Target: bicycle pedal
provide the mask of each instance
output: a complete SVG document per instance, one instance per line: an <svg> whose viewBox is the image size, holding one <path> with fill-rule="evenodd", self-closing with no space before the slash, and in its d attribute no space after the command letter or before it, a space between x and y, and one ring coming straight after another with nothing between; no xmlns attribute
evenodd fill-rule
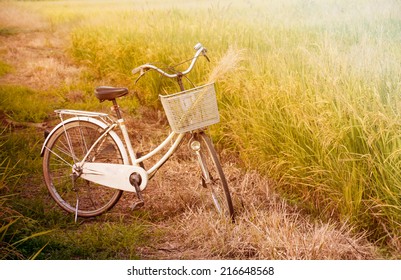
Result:
<svg viewBox="0 0 401 280"><path fill-rule="evenodd" d="M144 206L144 201L142 200L138 201L137 201L132 204L130 208L130 209L134 211L137 210L138 210Z"/></svg>

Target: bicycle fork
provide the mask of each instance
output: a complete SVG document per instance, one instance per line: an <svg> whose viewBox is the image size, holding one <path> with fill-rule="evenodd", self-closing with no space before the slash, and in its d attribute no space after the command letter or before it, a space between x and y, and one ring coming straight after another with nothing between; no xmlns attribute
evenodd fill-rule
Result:
<svg viewBox="0 0 401 280"><path fill-rule="evenodd" d="M203 155L201 152L201 144L198 139L197 135L193 135L189 143L190 148L195 152L198 162L202 172L202 186L206 188L206 184L209 184L211 181L211 177L206 165L206 163Z"/></svg>
<svg viewBox="0 0 401 280"><path fill-rule="evenodd" d="M195 152L202 173L201 180L202 187L210 189L212 197L214 204L217 209L219 213L222 213L222 209L216 193L216 190L213 185L214 185L214 179L210 173L204 155L205 154L201 152L202 146L197 135L195 133L190 140L189 145L191 149Z"/></svg>

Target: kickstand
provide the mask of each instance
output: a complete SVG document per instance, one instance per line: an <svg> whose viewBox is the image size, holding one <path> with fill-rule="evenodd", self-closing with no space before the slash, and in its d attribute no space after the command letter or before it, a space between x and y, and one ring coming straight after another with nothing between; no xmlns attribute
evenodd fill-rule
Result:
<svg viewBox="0 0 401 280"><path fill-rule="evenodd" d="M76 196L76 204L75 208L74 219L75 223L77 223L78 219L79 201L79 197L77 189L75 187L75 182L78 177L76 173L72 173L74 174L71 174L72 185L74 190L75 190Z"/></svg>
<svg viewBox="0 0 401 280"><path fill-rule="evenodd" d="M77 223L78 217L78 212L79 202L79 198L77 197L76 205L75 214L75 223Z"/></svg>

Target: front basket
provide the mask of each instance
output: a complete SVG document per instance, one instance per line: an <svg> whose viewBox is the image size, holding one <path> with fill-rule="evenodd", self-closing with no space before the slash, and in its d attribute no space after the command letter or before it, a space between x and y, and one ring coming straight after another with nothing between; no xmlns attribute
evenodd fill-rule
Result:
<svg viewBox="0 0 401 280"><path fill-rule="evenodd" d="M181 133L195 130L197 129L206 127L219 122L219 115L216 97L215 86L213 82L199 87L169 95L159 95L168 120L171 127L174 132Z"/></svg>

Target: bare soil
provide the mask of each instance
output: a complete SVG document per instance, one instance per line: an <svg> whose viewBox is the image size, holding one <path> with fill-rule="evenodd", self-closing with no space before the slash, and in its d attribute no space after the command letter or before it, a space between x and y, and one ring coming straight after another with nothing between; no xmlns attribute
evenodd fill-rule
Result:
<svg viewBox="0 0 401 280"><path fill-rule="evenodd" d="M297 209L288 205L275 193L275 183L253 171L241 170L240 163L234 156L221 149L220 154L235 203L237 218L235 224L215 219L212 214L198 211L193 194L199 186L199 177L194 159L183 145L180 151L163 167L151 182L144 193L146 205L135 216L129 208L135 197L131 194L125 194L122 199L112 211L104 216L103 220L117 220L128 223L141 219L149 225L149 230L155 233L147 245L137 248L137 254L143 259L371 259L378 258L377 249L362 236L354 234L347 224L327 223L314 220ZM7 7L0 10L0 23L17 31L10 35L0 35L0 59L13 66L14 71L0 78L0 84L24 85L36 90L45 90L65 84L74 83L85 69L72 63L65 50L68 45L68 30L52 30L46 21L39 16L28 14L23 10ZM128 124L134 145L144 151L151 149L166 133L166 121L163 112L143 108L135 118L128 117ZM15 20L26 17L25 21ZM44 184L38 188L45 188Z"/></svg>

